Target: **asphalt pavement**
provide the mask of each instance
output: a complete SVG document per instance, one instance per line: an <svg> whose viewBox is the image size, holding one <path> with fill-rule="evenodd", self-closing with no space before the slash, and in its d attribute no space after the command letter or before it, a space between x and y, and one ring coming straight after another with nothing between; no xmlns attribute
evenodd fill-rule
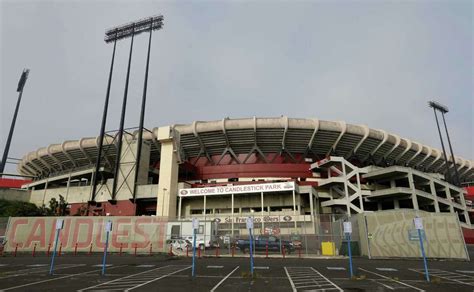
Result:
<svg viewBox="0 0 474 292"><path fill-rule="evenodd" d="M465 261L429 260L428 265L431 278L429 283L425 278L423 261L418 259L374 260L359 257L353 258L353 269L354 277L350 275L349 262L347 258L328 259L270 258L255 258L253 275L251 271L250 257L209 257L196 259L195 277L192 277L192 259L184 257L171 257L166 255L140 256L109 254L105 274L101 276L102 266L102 254L62 255L56 258L53 276L49 274L51 258L44 255L23 254L16 257L9 255L0 257L0 291L226 291L358 291L449 291L454 289L458 292L465 291L474 291L474 263ZM469 249L472 259L474 246L470 246Z"/></svg>

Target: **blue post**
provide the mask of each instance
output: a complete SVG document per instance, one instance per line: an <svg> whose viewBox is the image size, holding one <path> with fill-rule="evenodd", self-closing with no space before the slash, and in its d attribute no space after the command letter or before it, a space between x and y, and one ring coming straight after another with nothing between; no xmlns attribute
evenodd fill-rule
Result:
<svg viewBox="0 0 474 292"><path fill-rule="evenodd" d="M418 231L418 233L420 244L422 254L424 263L425 274L427 282L429 282L430 281L428 268L427 266L427 262L424 249L422 236L421 229L417 229Z"/></svg>
<svg viewBox="0 0 474 292"><path fill-rule="evenodd" d="M106 234L106 240L104 250L103 260L102 265L102 275L105 275L106 263L106 259L108 244L109 235L109 231L107 231Z"/></svg>
<svg viewBox="0 0 474 292"><path fill-rule="evenodd" d="M52 257L51 262L49 275L53 275L54 266L54 262L56 254L57 247L59 238L60 229L56 229L56 236L54 248Z"/></svg>
<svg viewBox="0 0 474 292"><path fill-rule="evenodd" d="M253 242L252 229L249 229L250 239L250 262L251 274L253 278L254 269L254 265L253 252Z"/></svg>
<svg viewBox="0 0 474 292"><path fill-rule="evenodd" d="M353 270L352 260L351 243L351 234L349 233L347 233L348 245L349 262L349 263L350 274L351 278L354 277Z"/></svg>
<svg viewBox="0 0 474 292"><path fill-rule="evenodd" d="M193 250L192 267L192 277L195 277L195 264L196 248L196 230L197 229L193 228Z"/></svg>

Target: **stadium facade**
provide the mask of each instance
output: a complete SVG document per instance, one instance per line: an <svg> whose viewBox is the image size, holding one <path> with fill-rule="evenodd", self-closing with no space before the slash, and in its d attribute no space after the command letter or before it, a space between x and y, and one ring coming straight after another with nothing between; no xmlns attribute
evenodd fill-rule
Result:
<svg viewBox="0 0 474 292"><path fill-rule="evenodd" d="M459 157L447 162L440 150L384 131L338 121L327 121L315 119L299 119L282 116L278 118L223 119L216 121L196 121L191 124L160 127L145 131L140 167L136 170L137 132L125 133L118 177L114 178L114 161L116 154L115 133L108 133L104 139L104 150L95 194L91 194L98 146L98 138L86 138L51 145L26 154L17 167L20 174L36 177L33 181L22 186L30 191L30 201L38 205L47 204L50 199L62 195L70 205L70 215L151 215L186 218L207 216L224 220L258 214L271 221L273 216L294 222L320 214L353 214L371 211L397 209L409 209L456 214L462 227L472 228L474 221L474 209L465 189L454 185L445 180L446 167L456 167L462 182L467 185L474 180L474 161ZM117 179L118 191L111 195L113 179ZM138 170L136 185L135 174Z"/></svg>

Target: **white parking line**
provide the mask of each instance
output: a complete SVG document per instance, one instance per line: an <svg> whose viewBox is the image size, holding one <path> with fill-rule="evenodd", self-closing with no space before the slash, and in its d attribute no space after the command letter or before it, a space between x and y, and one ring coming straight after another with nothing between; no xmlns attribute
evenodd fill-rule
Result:
<svg viewBox="0 0 474 292"><path fill-rule="evenodd" d="M391 268L376 268L377 270L382 271L397 271L397 269Z"/></svg>
<svg viewBox="0 0 474 292"><path fill-rule="evenodd" d="M41 267L36 267L34 268L25 269L16 271L13 272L17 274L10 274L6 271L5 276L1 277L0 278L1 279L23 276L29 274L44 272L50 271L49 270L49 268ZM75 264L77 265L71 264L66 264L62 265L58 265L55 269L55 271L60 270L72 268L81 266L85 266L85 264Z"/></svg>
<svg viewBox="0 0 474 292"><path fill-rule="evenodd" d="M97 265L92 265L92 267L101 267L104 265L100 264L95 264ZM107 264L104 266L109 267L113 265L114 264Z"/></svg>
<svg viewBox="0 0 474 292"><path fill-rule="evenodd" d="M456 270L456 272L463 273L465 273L474 274L474 270Z"/></svg>
<svg viewBox="0 0 474 292"><path fill-rule="evenodd" d="M144 265L138 265L137 268L149 268L154 267L157 265L146 264L142 264Z"/></svg>
<svg viewBox="0 0 474 292"><path fill-rule="evenodd" d="M429 272L430 276L435 277L442 278L448 281L456 282L462 284L468 285L470 286L474 286L474 276L457 273L438 269L429 269ZM424 270L418 269L409 269L409 270L425 275L425 274Z"/></svg>
<svg viewBox="0 0 474 292"><path fill-rule="evenodd" d="M164 270L169 269L175 270L173 269L184 267L183 265L169 265L129 275L122 277L106 282L91 286L78 290L78 292L89 290L98 291L107 291L112 286L116 286L118 285L123 286L122 291L130 291L125 288L134 289L149 283L160 279L164 277L158 274ZM172 273L165 275L166 277L174 273ZM186 266L185 270L186 269L192 266ZM180 269L182 270L175 271L178 272L185 269Z"/></svg>
<svg viewBox="0 0 474 292"><path fill-rule="evenodd" d="M305 291L309 290L314 291L320 291L337 290L341 292L343 291L340 287L335 284L312 267L284 267L286 274L292 288L293 292L297 292L299 288Z"/></svg>
<svg viewBox="0 0 474 292"><path fill-rule="evenodd" d="M382 280L369 279L372 280L374 282L375 282L391 290L395 290L395 288L385 284L380 281Z"/></svg>
<svg viewBox="0 0 474 292"><path fill-rule="evenodd" d="M421 289L420 289L416 287L405 283L394 279L392 279L386 276L382 275L378 273L372 272L362 268L359 268L359 269L364 271L378 276L382 278L387 279L394 282L398 283L404 286L409 287L418 291L422 292L426 291Z"/></svg>
<svg viewBox="0 0 474 292"><path fill-rule="evenodd" d="M206 267L209 269L221 269L224 267L222 266L217 266L211 265Z"/></svg>
<svg viewBox="0 0 474 292"><path fill-rule="evenodd" d="M347 270L343 267L327 267L328 270Z"/></svg>
<svg viewBox="0 0 474 292"><path fill-rule="evenodd" d="M210 292L214 292L224 281L228 278L238 269L239 269L240 266L238 266L235 268L219 282L210 290Z"/></svg>
<svg viewBox="0 0 474 292"><path fill-rule="evenodd" d="M7 288L0 290L3 291L4 291L16 289L25 287L40 284L42 283L54 281L75 276L88 274L93 273L100 271L101 270L94 270L92 271L86 272L73 274L65 276L49 279L35 282L21 285ZM119 266L110 268L109 270L112 269L126 266L124 264L123 266Z"/></svg>
<svg viewBox="0 0 474 292"><path fill-rule="evenodd" d="M270 268L267 266L255 266L254 269L258 269L267 270Z"/></svg>
<svg viewBox="0 0 474 292"><path fill-rule="evenodd" d="M128 289L124 290L125 291L127 292L132 290L143 286L161 279L177 273L185 270L191 268L191 266L188 266L188 267L178 270L162 276L149 281L138 285Z"/></svg>

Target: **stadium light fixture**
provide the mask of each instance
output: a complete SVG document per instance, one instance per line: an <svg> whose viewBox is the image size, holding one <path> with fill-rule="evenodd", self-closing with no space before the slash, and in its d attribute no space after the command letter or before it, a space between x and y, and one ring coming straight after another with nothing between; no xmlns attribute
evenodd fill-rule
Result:
<svg viewBox="0 0 474 292"><path fill-rule="evenodd" d="M2 158L0 162L0 177L2 177L8 157L9 149L10 147L13 134L20 105L24 87L28 78L30 69L24 69L19 80L17 87L17 92L19 93L15 110L10 129L7 139L6 144Z"/></svg>
<svg viewBox="0 0 474 292"><path fill-rule="evenodd" d="M444 115L445 113L449 112L448 107L439 103L435 101L429 101L428 103L429 107L433 108L434 113L437 126L440 139L444 157L445 158L446 172L447 180L450 180L454 185L460 186L461 181L459 175L456 165L455 159L452 146L450 140L449 134L446 122ZM453 164L454 172L454 177L451 174L448 157L446 152L442 135L440 128L438 119L436 111L441 112L441 117L442 115L445 130L451 155L451 159Z"/></svg>
<svg viewBox="0 0 474 292"><path fill-rule="evenodd" d="M123 25L112 28L107 30L105 34L105 42L108 43L114 41L119 40L139 34L144 32L161 29L163 26L163 19L164 19L162 15L158 15L150 17L141 19L137 21L128 23Z"/></svg>
<svg viewBox="0 0 474 292"><path fill-rule="evenodd" d="M441 104L435 101L428 101L429 107L430 107L436 110L438 110L443 113L445 113L449 112L447 106Z"/></svg>

